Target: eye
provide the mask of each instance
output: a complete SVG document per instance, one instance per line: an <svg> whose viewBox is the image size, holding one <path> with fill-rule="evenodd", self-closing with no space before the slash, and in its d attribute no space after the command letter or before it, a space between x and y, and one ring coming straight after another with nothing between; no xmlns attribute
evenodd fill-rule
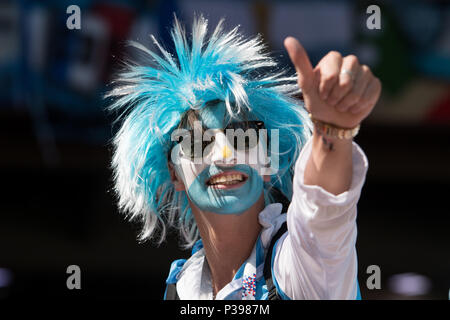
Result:
<svg viewBox="0 0 450 320"><path fill-rule="evenodd" d="M259 140L259 129L263 127L263 122L257 121L243 121L239 122L232 123L227 126L227 129L234 129L234 134L229 137L229 141L232 145L235 150L243 150L247 151L250 149L254 148L257 144ZM238 141L242 141L241 138L244 138L243 144L239 144ZM244 137L240 136L240 132L244 134ZM251 132L247 130L252 129ZM237 136L236 133L237 132L239 133Z"/></svg>
<svg viewBox="0 0 450 320"><path fill-rule="evenodd" d="M215 139L215 136L212 136L210 139L210 141L203 141L202 144L202 149L205 150L205 149L209 144L214 143Z"/></svg>
<svg viewBox="0 0 450 320"><path fill-rule="evenodd" d="M255 144L254 142L250 143L250 137L246 135L242 138L244 138L244 142L243 147L239 142L238 144L239 139L238 141L239 138L236 136L233 137L232 145L235 150L249 150L247 149L252 148L256 145Z"/></svg>
<svg viewBox="0 0 450 320"><path fill-rule="evenodd" d="M204 148L204 142L200 140L192 139L191 144L191 159L197 158L201 158L202 156L202 152ZM195 150L195 145L197 144L202 146L201 150ZM200 152L200 154L196 154L195 151Z"/></svg>
<svg viewBox="0 0 450 320"><path fill-rule="evenodd" d="M210 139L210 141L203 141L202 145L203 155L204 157L211 152L212 149L211 146L209 150L207 150L207 147L213 145L215 141L215 136L211 136Z"/></svg>

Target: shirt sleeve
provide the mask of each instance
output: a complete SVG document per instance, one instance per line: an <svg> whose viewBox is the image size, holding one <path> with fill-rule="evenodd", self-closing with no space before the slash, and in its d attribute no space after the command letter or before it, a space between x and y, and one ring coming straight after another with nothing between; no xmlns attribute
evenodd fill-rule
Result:
<svg viewBox="0 0 450 320"><path fill-rule="evenodd" d="M357 295L357 256L355 247L357 234L356 219L357 205L368 167L368 160L361 148L353 141L352 156L353 163L352 180L350 189L338 195L333 195L317 185L304 185L304 174L306 166L312 147L312 139L310 139L303 148L295 166L295 170L293 182L293 197L287 213L288 232L277 242L273 264L273 275L278 288L283 294L292 299L355 299Z"/></svg>

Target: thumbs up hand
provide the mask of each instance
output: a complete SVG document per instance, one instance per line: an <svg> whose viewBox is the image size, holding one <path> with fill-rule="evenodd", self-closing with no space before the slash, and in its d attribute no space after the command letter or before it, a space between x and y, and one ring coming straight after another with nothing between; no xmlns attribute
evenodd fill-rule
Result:
<svg viewBox="0 0 450 320"><path fill-rule="evenodd" d="M355 55L342 57L340 53L332 51L323 57L314 69L306 52L302 45L294 37L287 37L284 42L286 48L297 73L299 86L302 90L305 106L314 118L344 128L354 128L365 118L369 115L376 103L381 93L381 81L375 77L366 65L361 65Z"/></svg>

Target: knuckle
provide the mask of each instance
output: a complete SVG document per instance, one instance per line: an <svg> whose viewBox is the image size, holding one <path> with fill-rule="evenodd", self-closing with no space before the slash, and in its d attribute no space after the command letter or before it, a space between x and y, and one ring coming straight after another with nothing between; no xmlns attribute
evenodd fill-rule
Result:
<svg viewBox="0 0 450 320"><path fill-rule="evenodd" d="M346 59L352 64L358 64L359 62L358 58L353 54L346 56Z"/></svg>
<svg viewBox="0 0 450 320"><path fill-rule="evenodd" d="M351 79L348 77L343 78L340 82L339 87L342 89L346 90L351 88L352 87L352 83L353 83Z"/></svg>
<svg viewBox="0 0 450 320"><path fill-rule="evenodd" d="M342 56L340 52L333 50L329 52L328 55L336 58L342 58Z"/></svg>
<svg viewBox="0 0 450 320"><path fill-rule="evenodd" d="M350 110L350 112L355 113L359 113L361 110L362 109L360 105L356 105L358 106L353 106Z"/></svg>
<svg viewBox="0 0 450 320"><path fill-rule="evenodd" d="M359 96L355 96L352 100L350 104L353 105L360 104L360 99L361 97Z"/></svg>
<svg viewBox="0 0 450 320"><path fill-rule="evenodd" d="M337 74L333 73L328 74L324 75L323 79L325 83L330 83L330 84L337 80Z"/></svg>
<svg viewBox="0 0 450 320"><path fill-rule="evenodd" d="M372 73L370 67L369 67L366 65L362 65L361 68L363 70L364 74L368 75L372 75Z"/></svg>
<svg viewBox="0 0 450 320"><path fill-rule="evenodd" d="M332 59L338 60L342 60L342 55L337 51L332 50L334 51L330 51L327 56Z"/></svg>
<svg viewBox="0 0 450 320"><path fill-rule="evenodd" d="M353 92L350 92L347 97L347 99L350 105L357 103L359 101L360 97L359 95Z"/></svg>
<svg viewBox="0 0 450 320"><path fill-rule="evenodd" d="M358 105L363 106L367 104L368 103L368 99L363 97L361 97L358 101Z"/></svg>
<svg viewBox="0 0 450 320"><path fill-rule="evenodd" d="M336 86L332 91L329 96L329 100L332 101L336 101L340 96L338 90L336 90Z"/></svg>

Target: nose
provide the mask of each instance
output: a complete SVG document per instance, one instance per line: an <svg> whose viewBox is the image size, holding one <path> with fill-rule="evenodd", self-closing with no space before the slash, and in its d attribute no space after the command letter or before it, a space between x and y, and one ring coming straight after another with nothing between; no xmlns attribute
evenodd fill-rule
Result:
<svg viewBox="0 0 450 320"><path fill-rule="evenodd" d="M235 154L234 150L228 141L224 133L218 132L215 136L215 142L212 151L211 158L211 162L220 165L235 165L236 163Z"/></svg>
<svg viewBox="0 0 450 320"><path fill-rule="evenodd" d="M226 145L222 148L222 158L227 159L231 157L232 156L232 152L230 148Z"/></svg>

